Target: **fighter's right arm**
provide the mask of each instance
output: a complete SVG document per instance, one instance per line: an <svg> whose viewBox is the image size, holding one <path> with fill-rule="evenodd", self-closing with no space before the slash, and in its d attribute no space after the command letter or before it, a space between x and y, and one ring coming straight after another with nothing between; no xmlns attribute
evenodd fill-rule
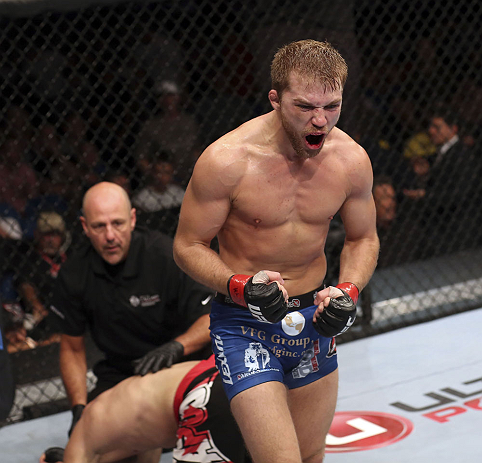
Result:
<svg viewBox="0 0 482 463"><path fill-rule="evenodd" d="M84 336L69 336L62 333L60 345L60 370L62 378L70 403L72 407L79 404L85 405L87 402L87 388L86 381L87 365L86 361Z"/></svg>
<svg viewBox="0 0 482 463"><path fill-rule="evenodd" d="M195 280L220 293L227 294L227 281L235 272L227 266L210 246L212 240L225 223L231 208L231 201L237 184L245 168L246 161L237 159L235 152L230 158L219 148L209 147L201 156L197 162L191 179L186 191L181 209L179 222L174 242L174 258L178 266Z"/></svg>

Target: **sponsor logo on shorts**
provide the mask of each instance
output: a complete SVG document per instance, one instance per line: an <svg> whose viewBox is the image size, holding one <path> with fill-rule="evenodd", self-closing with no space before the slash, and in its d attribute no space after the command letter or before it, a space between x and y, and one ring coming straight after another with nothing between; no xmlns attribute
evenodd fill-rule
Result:
<svg viewBox="0 0 482 463"><path fill-rule="evenodd" d="M259 306L256 306L248 303L248 308L253 317L259 321L265 323L271 323L264 316Z"/></svg>
<svg viewBox="0 0 482 463"><path fill-rule="evenodd" d="M245 366L248 370L248 372L238 374L237 377L238 380L251 376L258 373L274 370L278 371L278 369L272 368L270 366L270 353L261 343L257 342L251 342L245 350L244 360Z"/></svg>
<svg viewBox="0 0 482 463"><path fill-rule="evenodd" d="M213 334L214 342L217 351L216 356L218 363L218 370L220 371L222 380L225 383L233 385L233 382L230 370L224 350L223 341L219 335Z"/></svg>
<svg viewBox="0 0 482 463"><path fill-rule="evenodd" d="M278 369L268 368L266 369L254 370L250 372L243 373L237 374L237 380L240 380L254 375L260 373L270 371L279 371Z"/></svg>
<svg viewBox="0 0 482 463"><path fill-rule="evenodd" d="M346 326L337 334L341 334L345 332L354 324L356 317L357 316L353 317L350 316L346 324Z"/></svg>
<svg viewBox="0 0 482 463"><path fill-rule="evenodd" d="M249 370L250 372L254 370L264 369L267 367L269 367L270 359L269 351L263 347L261 343L257 342L251 342L248 347L245 351L245 355L244 359L245 365Z"/></svg>
<svg viewBox="0 0 482 463"><path fill-rule="evenodd" d="M245 326L241 326L241 331L243 335L247 335L252 338L271 342L274 346L269 346L269 350L277 357L285 357L300 358L300 351L295 349L302 347L305 349L312 343L312 339L310 337L296 338L292 339L279 335L281 334L276 333L269 335L266 331L255 328Z"/></svg>
<svg viewBox="0 0 482 463"><path fill-rule="evenodd" d="M282 321L282 328L285 333L290 336L296 336L300 334L303 329L305 325L305 319L303 315L298 311L294 311L287 314Z"/></svg>
<svg viewBox="0 0 482 463"><path fill-rule="evenodd" d="M301 304L300 300L296 298L295 298L288 300L287 307L290 308L300 308Z"/></svg>
<svg viewBox="0 0 482 463"><path fill-rule="evenodd" d="M320 353L319 340L316 340L311 347L303 352L302 357L299 363L292 371L292 375L294 379L298 379L306 377L309 374L315 372L319 370L319 365L318 360L316 356Z"/></svg>
<svg viewBox="0 0 482 463"><path fill-rule="evenodd" d="M326 353L326 358L330 358L337 354L336 343L334 336L331 340L328 350L327 355Z"/></svg>
<svg viewBox="0 0 482 463"><path fill-rule="evenodd" d="M152 306L159 302L161 297L157 294L154 295L142 295L140 296L132 295L129 299L130 304L134 307L139 307L137 306L145 307Z"/></svg>
<svg viewBox="0 0 482 463"><path fill-rule="evenodd" d="M247 335L254 339L258 339L262 341L268 340L274 344L284 345L289 347L300 346L306 347L311 344L312 340L310 337L306 337L294 339L289 339L282 336L276 333L267 336L267 332L263 330L242 325L240 328L243 335Z"/></svg>

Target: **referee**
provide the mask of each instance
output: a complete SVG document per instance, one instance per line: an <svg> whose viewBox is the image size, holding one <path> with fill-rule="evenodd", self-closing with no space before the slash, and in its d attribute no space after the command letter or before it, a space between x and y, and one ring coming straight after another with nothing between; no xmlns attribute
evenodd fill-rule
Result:
<svg viewBox="0 0 482 463"><path fill-rule="evenodd" d="M56 282L51 309L57 316L62 334L60 349L60 370L73 413L71 433L87 402L124 379L135 374L144 375L172 365L186 358L205 357L210 345L209 328L210 291L190 278L177 267L172 257L172 240L153 230L135 230L136 216L127 194L123 188L113 183L103 182L92 186L83 197L82 227L90 242L73 254L61 268ZM92 368L97 380L95 389L87 396L86 376L87 368L84 337L88 328L94 341L105 357Z"/></svg>

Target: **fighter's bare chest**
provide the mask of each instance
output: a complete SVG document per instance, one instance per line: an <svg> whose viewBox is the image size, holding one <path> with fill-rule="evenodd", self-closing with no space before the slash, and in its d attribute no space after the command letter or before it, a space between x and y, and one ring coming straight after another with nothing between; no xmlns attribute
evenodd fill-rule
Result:
<svg viewBox="0 0 482 463"><path fill-rule="evenodd" d="M259 172L250 172L243 179L233 198L233 212L245 222L268 226L274 226L289 222L295 223L300 222L308 224L323 224L330 220L339 209L346 197L346 188L342 180L328 172L316 171L306 171L294 172L287 169L274 168L269 171Z"/></svg>

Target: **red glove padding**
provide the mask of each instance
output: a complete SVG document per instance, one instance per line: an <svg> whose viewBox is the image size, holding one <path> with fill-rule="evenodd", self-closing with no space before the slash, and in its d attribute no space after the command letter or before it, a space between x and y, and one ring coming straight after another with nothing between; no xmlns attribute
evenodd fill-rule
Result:
<svg viewBox="0 0 482 463"><path fill-rule="evenodd" d="M349 329L353 324L356 318L356 303L359 293L358 288L353 283L343 283L336 286L343 292L343 295L331 299L328 305L316 318L316 322L313 323L316 330L321 336L330 338L341 334Z"/></svg>
<svg viewBox="0 0 482 463"><path fill-rule="evenodd" d="M227 286L228 293L234 303L248 308L254 318L260 321L272 323L276 323L282 320L288 312L288 308L281 290L276 282L266 283L253 283L253 276L237 274L230 276Z"/></svg>
<svg viewBox="0 0 482 463"><path fill-rule="evenodd" d="M356 305L359 295L359 291L356 285L352 283L346 282L344 283L338 284L336 287L346 292L351 298Z"/></svg>

